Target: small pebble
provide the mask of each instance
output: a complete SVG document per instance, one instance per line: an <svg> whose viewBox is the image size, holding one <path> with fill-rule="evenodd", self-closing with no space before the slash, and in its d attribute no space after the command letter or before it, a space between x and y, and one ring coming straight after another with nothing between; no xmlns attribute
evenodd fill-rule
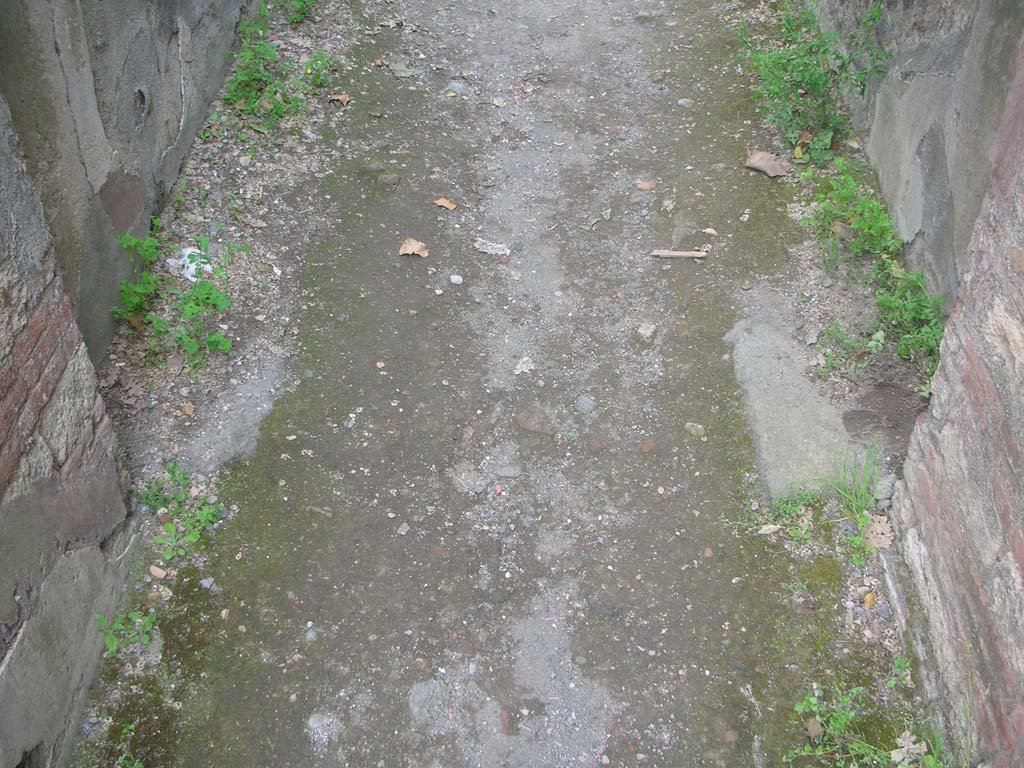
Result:
<svg viewBox="0 0 1024 768"><path fill-rule="evenodd" d="M456 274L452 274L449 279L452 284L457 286L463 284L463 276Z"/></svg>

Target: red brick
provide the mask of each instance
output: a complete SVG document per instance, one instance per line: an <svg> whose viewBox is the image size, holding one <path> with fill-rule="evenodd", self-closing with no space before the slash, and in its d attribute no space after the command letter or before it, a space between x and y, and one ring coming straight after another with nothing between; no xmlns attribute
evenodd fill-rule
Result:
<svg viewBox="0 0 1024 768"><path fill-rule="evenodd" d="M20 369L29 358L40 336L50 323L50 319L55 309L55 293L58 289L52 281L44 291L39 301L33 310L25 327L19 334L14 347L12 361L15 367Z"/></svg>
<svg viewBox="0 0 1024 768"><path fill-rule="evenodd" d="M4 398L12 386L16 384L19 378L17 371L13 365L4 365L0 370L0 398Z"/></svg>
<svg viewBox="0 0 1024 768"><path fill-rule="evenodd" d="M17 468L21 460L23 449L23 443L20 437L16 434L12 434L9 439L0 446L0 495L5 490L10 480Z"/></svg>
<svg viewBox="0 0 1024 768"><path fill-rule="evenodd" d="M37 381L22 409L18 424L19 433L27 439L34 433L40 415L54 393L65 370L67 361L59 351L51 359L49 365Z"/></svg>

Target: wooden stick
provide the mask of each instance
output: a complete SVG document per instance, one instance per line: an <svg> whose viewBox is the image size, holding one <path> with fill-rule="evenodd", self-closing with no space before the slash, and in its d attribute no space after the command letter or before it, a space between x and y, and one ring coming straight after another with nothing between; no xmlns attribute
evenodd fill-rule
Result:
<svg viewBox="0 0 1024 768"><path fill-rule="evenodd" d="M706 258L710 253L706 251L686 251L664 250L655 250L651 252L651 256L657 258L673 259L678 258Z"/></svg>

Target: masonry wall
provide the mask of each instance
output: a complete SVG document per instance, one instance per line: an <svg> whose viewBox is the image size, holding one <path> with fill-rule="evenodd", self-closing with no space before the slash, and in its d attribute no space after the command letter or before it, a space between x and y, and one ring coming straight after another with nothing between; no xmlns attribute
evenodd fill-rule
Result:
<svg viewBox="0 0 1024 768"><path fill-rule="evenodd" d="M119 280L132 271L116 240L119 233L142 234L175 180L191 142L223 80L243 0L0 0L0 768L39 768L62 765L71 751L76 723L102 648L94 617L117 610L134 529L124 504L114 432L98 390L93 362L103 357L113 330L111 307L116 303Z"/></svg>
<svg viewBox="0 0 1024 768"><path fill-rule="evenodd" d="M118 245L117 235L128 231L140 236L174 183L191 143L222 83L243 0L0 0L0 92L7 101L26 165L44 207L64 287L94 363L102 357L115 328L109 309L117 302L118 282L132 271Z"/></svg>
<svg viewBox="0 0 1024 768"><path fill-rule="evenodd" d="M1024 767L1024 358L1024 4L1016 0L903 0L888 4L883 39L892 53L889 74L852 105L902 236L909 241L908 258L914 266L925 269L932 290L946 292L950 313L929 409L918 419L892 509L902 548L922 602L950 735L962 744L973 744L976 758L992 768ZM826 0L827 19L847 31L867 2Z"/></svg>

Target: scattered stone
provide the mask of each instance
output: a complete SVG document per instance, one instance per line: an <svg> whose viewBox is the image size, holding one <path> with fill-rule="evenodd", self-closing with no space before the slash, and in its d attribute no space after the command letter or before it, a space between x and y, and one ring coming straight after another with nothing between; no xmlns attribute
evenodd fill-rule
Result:
<svg viewBox="0 0 1024 768"><path fill-rule="evenodd" d="M637 326L636 331L637 336L645 343L652 343L657 332L657 327L654 323L646 322Z"/></svg>
<svg viewBox="0 0 1024 768"><path fill-rule="evenodd" d="M819 334L817 330L815 330L807 334L804 339L805 343L810 346L817 344L819 338Z"/></svg>
<svg viewBox="0 0 1024 768"><path fill-rule="evenodd" d="M653 453L656 449L657 445L655 439L648 437L643 440L640 445L640 449L641 453L648 454Z"/></svg>
<svg viewBox="0 0 1024 768"><path fill-rule="evenodd" d="M586 414L593 412L596 407L596 401L588 395L579 395L576 401L576 407L579 412Z"/></svg>
<svg viewBox="0 0 1024 768"><path fill-rule="evenodd" d="M301 132L306 139L312 141L317 140L317 135L312 131L305 127L301 129Z"/></svg>
<svg viewBox="0 0 1024 768"><path fill-rule="evenodd" d="M705 427L699 423L687 422L684 427L687 433L691 436L703 440L706 435Z"/></svg>
<svg viewBox="0 0 1024 768"><path fill-rule="evenodd" d="M407 523L403 522L397 530L398 535L403 536L407 535L410 530L410 526Z"/></svg>
<svg viewBox="0 0 1024 768"><path fill-rule="evenodd" d="M449 279L452 284L457 286L463 284L463 276L456 274L452 274Z"/></svg>
<svg viewBox="0 0 1024 768"><path fill-rule="evenodd" d="M518 478L522 473L522 467L516 464L507 464L498 468L497 473L500 477L507 478Z"/></svg>
<svg viewBox="0 0 1024 768"><path fill-rule="evenodd" d="M307 721L307 729L309 737L315 748L323 750L331 742L337 741L341 725L339 720L334 715L319 712L311 714Z"/></svg>
<svg viewBox="0 0 1024 768"><path fill-rule="evenodd" d="M201 588L209 590L213 587L214 583L214 579L211 575L211 577L206 577L200 580L200 584Z"/></svg>
<svg viewBox="0 0 1024 768"><path fill-rule="evenodd" d="M518 414L514 417L517 425L523 430L527 432L536 433L552 436L554 435L554 430L544 413L538 408L535 408L522 414Z"/></svg>
<svg viewBox="0 0 1024 768"><path fill-rule="evenodd" d="M765 524L757 531L757 535L770 535L776 533L781 530L782 526L775 524Z"/></svg>
<svg viewBox="0 0 1024 768"><path fill-rule="evenodd" d="M528 373L533 371L536 367L530 356L525 355L517 362L513 370L513 375L519 375L523 373Z"/></svg>
<svg viewBox="0 0 1024 768"><path fill-rule="evenodd" d="M587 441L586 445L587 449L592 455L596 455L600 453L605 449L601 441L595 438L592 438Z"/></svg>
<svg viewBox="0 0 1024 768"><path fill-rule="evenodd" d="M497 256L510 256L510 249L506 244L492 242L481 238L477 238L474 243L474 247L479 251L486 254Z"/></svg>
<svg viewBox="0 0 1024 768"><path fill-rule="evenodd" d="M159 567L154 564L149 567L149 572L154 578L158 579L162 579L166 578L167 574L166 570Z"/></svg>
<svg viewBox="0 0 1024 768"><path fill-rule="evenodd" d="M897 480L897 476L893 473L887 473L879 478L874 489L874 496L876 500L885 500L893 497Z"/></svg>
<svg viewBox="0 0 1024 768"><path fill-rule="evenodd" d="M464 83L457 81L450 81L447 85L445 90L447 95L453 95L463 97L468 94L468 86Z"/></svg>

